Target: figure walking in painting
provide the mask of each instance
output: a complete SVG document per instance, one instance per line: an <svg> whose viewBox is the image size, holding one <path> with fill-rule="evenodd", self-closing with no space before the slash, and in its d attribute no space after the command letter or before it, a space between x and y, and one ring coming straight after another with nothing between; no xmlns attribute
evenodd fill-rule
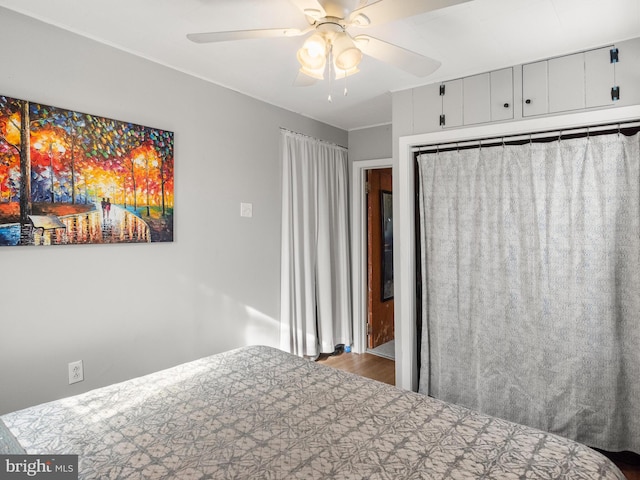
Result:
<svg viewBox="0 0 640 480"><path fill-rule="evenodd" d="M101 201L101 205L103 216L104 217L105 217L106 209L106 199L103 197Z"/></svg>
<svg viewBox="0 0 640 480"><path fill-rule="evenodd" d="M107 198L105 203L104 205L104 209L106 216L107 219L109 219L110 215L111 204L109 198Z"/></svg>

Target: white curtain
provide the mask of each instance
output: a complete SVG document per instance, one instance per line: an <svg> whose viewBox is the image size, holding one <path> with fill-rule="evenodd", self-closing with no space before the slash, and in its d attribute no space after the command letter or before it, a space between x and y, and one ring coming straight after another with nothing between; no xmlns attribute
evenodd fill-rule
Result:
<svg viewBox="0 0 640 480"><path fill-rule="evenodd" d="M419 157L423 280L423 331L421 353L420 390L424 393L513 421L556 433L595 447L613 451L628 450L640 453L640 137L615 134L579 139L424 154Z"/></svg>
<svg viewBox="0 0 640 480"><path fill-rule="evenodd" d="M282 129L283 195L281 278L281 348L301 356L317 357L320 353L332 353L338 344L350 344L352 339L348 180L347 149Z"/></svg>

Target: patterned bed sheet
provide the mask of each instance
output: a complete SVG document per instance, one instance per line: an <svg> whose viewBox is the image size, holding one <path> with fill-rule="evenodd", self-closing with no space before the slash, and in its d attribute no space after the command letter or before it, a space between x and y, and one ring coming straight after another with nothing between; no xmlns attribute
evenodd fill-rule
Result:
<svg viewBox="0 0 640 480"><path fill-rule="evenodd" d="M615 479L625 478L609 460L588 447L560 437L486 415L311 362L269 347L254 346L223 353L86 393L7 414L1 418L28 454L78 454L80 479L341 479Z"/></svg>

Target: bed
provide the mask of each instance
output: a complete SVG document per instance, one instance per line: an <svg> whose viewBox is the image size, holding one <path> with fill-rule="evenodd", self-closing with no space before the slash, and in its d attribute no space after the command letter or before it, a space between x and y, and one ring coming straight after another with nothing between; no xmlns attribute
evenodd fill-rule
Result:
<svg viewBox="0 0 640 480"><path fill-rule="evenodd" d="M28 454L78 454L80 479L198 479L202 478L283 479L556 479L625 479L608 459L591 449L570 440L485 415L302 359L270 347L251 346L212 356L90 392L0 416L9 433Z"/></svg>

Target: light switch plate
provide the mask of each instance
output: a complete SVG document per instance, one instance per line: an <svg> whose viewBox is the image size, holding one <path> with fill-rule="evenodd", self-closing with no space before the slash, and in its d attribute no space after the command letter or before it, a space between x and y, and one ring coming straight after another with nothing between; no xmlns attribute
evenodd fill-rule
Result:
<svg viewBox="0 0 640 480"><path fill-rule="evenodd" d="M252 204L250 203L241 203L240 208L240 213L241 217L248 217L248 218L252 217Z"/></svg>

